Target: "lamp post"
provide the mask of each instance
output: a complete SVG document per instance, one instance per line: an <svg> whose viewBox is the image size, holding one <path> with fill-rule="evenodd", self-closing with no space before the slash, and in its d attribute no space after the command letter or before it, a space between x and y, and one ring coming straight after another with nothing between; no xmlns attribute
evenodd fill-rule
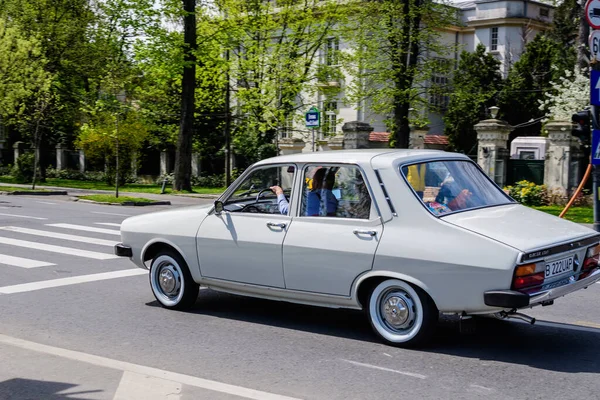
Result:
<svg viewBox="0 0 600 400"><path fill-rule="evenodd" d="M116 95L117 102L118 100L117 107L117 111L115 115L115 137L116 147L115 170L115 197L118 198L119 196L119 116L121 109L121 105L125 103L126 98L126 94L123 90Z"/></svg>
<svg viewBox="0 0 600 400"><path fill-rule="evenodd" d="M492 118L492 119L496 119L499 109L500 108L496 106L492 106L488 108L488 109Z"/></svg>

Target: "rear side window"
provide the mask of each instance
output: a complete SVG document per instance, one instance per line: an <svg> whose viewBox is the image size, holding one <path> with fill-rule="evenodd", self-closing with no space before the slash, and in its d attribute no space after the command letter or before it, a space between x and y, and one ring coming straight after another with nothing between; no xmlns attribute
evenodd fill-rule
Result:
<svg viewBox="0 0 600 400"><path fill-rule="evenodd" d="M300 212L300 216L313 216L347 218L366 219L370 218L372 202L365 180L359 168L354 166L324 166L312 165L305 168L304 173Z"/></svg>
<svg viewBox="0 0 600 400"><path fill-rule="evenodd" d="M402 166L401 171L407 181L424 205L435 215L443 215L459 211L511 203L512 201L504 192L491 182L487 176L475 165L468 161L435 161Z"/></svg>

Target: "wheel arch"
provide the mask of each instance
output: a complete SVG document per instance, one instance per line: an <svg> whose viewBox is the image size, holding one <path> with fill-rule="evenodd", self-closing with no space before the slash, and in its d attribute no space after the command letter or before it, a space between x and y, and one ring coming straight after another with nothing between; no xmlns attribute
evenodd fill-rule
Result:
<svg viewBox="0 0 600 400"><path fill-rule="evenodd" d="M355 282L353 292L353 296L363 310L367 304L369 295L374 288L383 281L390 279L398 279L406 282L415 287L420 289L429 296L437 307L437 302L435 297L431 293L427 285L423 282L413 277L404 274L391 271L371 271L359 277Z"/></svg>

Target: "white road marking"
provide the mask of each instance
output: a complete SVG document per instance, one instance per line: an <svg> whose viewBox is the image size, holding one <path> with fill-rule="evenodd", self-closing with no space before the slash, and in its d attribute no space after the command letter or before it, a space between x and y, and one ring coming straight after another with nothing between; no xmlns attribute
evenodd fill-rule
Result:
<svg viewBox="0 0 600 400"><path fill-rule="evenodd" d="M393 356L387 353L384 353L382 354L388 357L392 358Z"/></svg>
<svg viewBox="0 0 600 400"><path fill-rule="evenodd" d="M94 223L98 225L109 226L119 227L122 225L119 223L100 223L96 222L98 223Z"/></svg>
<svg viewBox="0 0 600 400"><path fill-rule="evenodd" d="M32 249L52 252L77 256L94 259L101 260L115 259L120 257L113 254L96 252L65 247L46 244L3 237L0 237L0 244L4 244Z"/></svg>
<svg viewBox="0 0 600 400"><path fill-rule="evenodd" d="M56 205L56 203L48 202L41 201L37 201L37 203L45 204L50 205Z"/></svg>
<svg viewBox="0 0 600 400"><path fill-rule="evenodd" d="M128 371L125 371L119 384L113 400L129 400L133 399L156 400L178 400L181 398L182 384L168 380Z"/></svg>
<svg viewBox="0 0 600 400"><path fill-rule="evenodd" d="M51 263L40 261L24 258L11 256L2 254L0 254L0 264L10 265L23 268L35 268L40 267L51 266L56 265Z"/></svg>
<svg viewBox="0 0 600 400"><path fill-rule="evenodd" d="M350 360L342 359L341 358L342 361L358 366L389 372L393 372L394 373L412 377L421 379L425 379L428 377L427 376L420 374L415 373L396 370L369 364L362 363Z"/></svg>
<svg viewBox="0 0 600 400"><path fill-rule="evenodd" d="M93 282L98 281L140 275L147 275L149 271L138 268L93 274L64 278L20 284L2 287L0 287L0 294L11 294L27 292L50 288L59 287L77 284Z"/></svg>
<svg viewBox="0 0 600 400"><path fill-rule="evenodd" d="M101 245L108 246L113 246L119 242L102 239L87 237L65 234L48 231L38 230L33 229L10 226L5 227L0 227L0 230L2 230L33 235L79 242L84 243Z"/></svg>
<svg viewBox="0 0 600 400"><path fill-rule="evenodd" d="M47 220L47 218L36 217L30 216L20 215L14 214L10 214L0 213L0 216L6 216L18 218L24 218L40 220Z"/></svg>
<svg viewBox="0 0 600 400"><path fill-rule="evenodd" d="M120 231L108 229L92 227L81 225L70 224L64 223L57 223L53 224L46 224L46 226L75 230L78 230L98 233L111 234L120 236Z"/></svg>
<svg viewBox="0 0 600 400"><path fill-rule="evenodd" d="M126 214L115 213L103 212L91 212L95 214L107 215L124 216L128 217L132 215Z"/></svg>
<svg viewBox="0 0 600 400"><path fill-rule="evenodd" d="M586 332L599 333L600 327L589 326L593 323L586 323L586 325L580 325L576 323L574 324L554 322L550 321L536 320L535 325L557 328L567 329ZM524 321L515 320L514 323L521 323L525 324L530 325L530 324ZM583 321L577 321L580 323Z"/></svg>
<svg viewBox="0 0 600 400"><path fill-rule="evenodd" d="M32 342L0 334L0 343L28 350L60 357L101 367L130 372L157 378L164 379L183 384L249 399L258 400L300 400L300 399L229 384L154 368L85 353Z"/></svg>

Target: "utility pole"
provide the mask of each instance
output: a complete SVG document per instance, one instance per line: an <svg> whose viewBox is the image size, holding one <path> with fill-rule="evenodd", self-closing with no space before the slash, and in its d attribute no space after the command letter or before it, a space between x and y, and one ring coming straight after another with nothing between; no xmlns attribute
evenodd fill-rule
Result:
<svg viewBox="0 0 600 400"><path fill-rule="evenodd" d="M593 214L594 218L593 229L600 232L600 193L599 189L600 181L600 114L600 64L598 63L600 60L600 0L587 0L583 9L583 16L592 30L589 36L589 48L586 53L590 54L588 59L591 67L590 74L590 90L591 120L592 130L590 160L592 165L592 169L594 207ZM580 36L586 31L580 25ZM584 25L586 21L582 21L581 25Z"/></svg>
<svg viewBox="0 0 600 400"><path fill-rule="evenodd" d="M226 187L228 187L231 183L231 147L230 138L231 134L230 131L231 127L230 104L230 75L229 70L230 50L227 48L225 56L227 65L226 68L226 82L225 105L225 165Z"/></svg>

